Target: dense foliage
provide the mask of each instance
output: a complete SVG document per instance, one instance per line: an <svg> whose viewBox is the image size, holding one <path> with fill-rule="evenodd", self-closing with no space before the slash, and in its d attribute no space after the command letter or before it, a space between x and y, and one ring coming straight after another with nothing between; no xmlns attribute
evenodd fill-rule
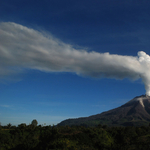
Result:
<svg viewBox="0 0 150 150"><path fill-rule="evenodd" d="M96 127L73 126L72 127L66 126L65 127L59 126L38 126L30 125L26 126L25 124L21 124L17 127L9 125L0 127L0 150L118 150L145 150L150 148L150 126L144 127L145 126L137 127L109 127L100 125Z"/></svg>

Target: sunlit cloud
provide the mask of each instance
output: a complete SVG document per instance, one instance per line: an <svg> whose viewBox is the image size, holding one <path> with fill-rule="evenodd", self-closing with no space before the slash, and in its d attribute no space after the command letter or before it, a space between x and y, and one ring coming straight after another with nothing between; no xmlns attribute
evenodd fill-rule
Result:
<svg viewBox="0 0 150 150"><path fill-rule="evenodd" d="M130 56L126 56L114 54L104 53L100 53L93 51L89 52L85 50L80 50L76 49L71 45L65 43L53 37L52 35L32 29L15 23L9 22L2 22L0 25L0 77L2 78L16 74L22 72L26 69L34 69L47 72L73 72L79 75L92 77L97 78L101 78L101 77L121 79L125 78L129 78L135 80L141 78L145 85L146 90L146 94L150 95L150 79L149 75L150 71L150 57L146 53L142 51L138 52L138 57Z"/></svg>

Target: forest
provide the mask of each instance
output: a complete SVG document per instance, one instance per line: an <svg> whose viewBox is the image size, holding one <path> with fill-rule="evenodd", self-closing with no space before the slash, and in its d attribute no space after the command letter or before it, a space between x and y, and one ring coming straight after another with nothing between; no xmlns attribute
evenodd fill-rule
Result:
<svg viewBox="0 0 150 150"><path fill-rule="evenodd" d="M36 122L32 124L28 125L23 123L17 126L12 126L10 123L6 126L0 126L0 150L143 150L150 149L150 126L144 126L136 127L132 126L124 127L109 127L105 125L99 125L95 127L79 126L43 126L39 125L37 126Z"/></svg>

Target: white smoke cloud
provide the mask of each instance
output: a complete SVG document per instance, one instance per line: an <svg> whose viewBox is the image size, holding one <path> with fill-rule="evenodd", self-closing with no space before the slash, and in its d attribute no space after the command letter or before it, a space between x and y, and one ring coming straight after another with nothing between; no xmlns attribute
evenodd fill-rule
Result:
<svg viewBox="0 0 150 150"><path fill-rule="evenodd" d="M121 79L125 78L129 78L134 80L141 77L145 85L147 95L150 95L150 79L149 75L150 65L150 57L144 51L138 52L138 57L117 55L112 55L108 53L88 52L84 50L78 50L74 48L71 45L64 43L50 35L46 35L43 33L12 22L2 22L0 25L0 77L9 76L22 70L26 68L39 70L49 72L74 72L79 75L94 77L98 78L103 77Z"/></svg>
<svg viewBox="0 0 150 150"><path fill-rule="evenodd" d="M146 94L150 96L150 56L145 53L146 52L140 51L142 52L138 52L139 60L140 63L142 67L142 73L140 75L144 83L146 91Z"/></svg>

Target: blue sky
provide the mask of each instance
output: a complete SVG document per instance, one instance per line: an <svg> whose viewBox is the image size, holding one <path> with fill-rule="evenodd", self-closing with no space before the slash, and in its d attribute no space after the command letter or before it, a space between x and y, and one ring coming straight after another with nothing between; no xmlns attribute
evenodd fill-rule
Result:
<svg viewBox="0 0 150 150"><path fill-rule="evenodd" d="M145 58L143 53L138 56L138 51L144 51L148 56L150 53L150 9L149 11L150 1L128 0L123 1L99 0L36 0L1 0L0 11L0 103L0 121L2 125L11 124L16 125L23 123L29 124L34 118L41 124L51 125L56 124L65 119L71 118L84 117L100 113L119 106L123 104L136 96L145 94L145 89L142 80L139 76L146 70L145 66L149 66L145 62L139 65L137 61L138 57ZM147 82L144 77L144 82Z"/></svg>

